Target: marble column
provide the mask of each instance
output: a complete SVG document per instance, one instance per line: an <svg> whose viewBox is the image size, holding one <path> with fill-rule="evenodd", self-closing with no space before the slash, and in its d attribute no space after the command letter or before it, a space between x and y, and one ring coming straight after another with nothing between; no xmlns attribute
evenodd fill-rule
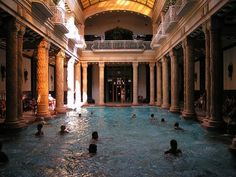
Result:
<svg viewBox="0 0 236 177"><path fill-rule="evenodd" d="M99 105L104 105L104 69L105 65L104 62L99 62Z"/></svg>
<svg viewBox="0 0 236 177"><path fill-rule="evenodd" d="M221 45L221 27L220 20L214 17L212 17L209 21L208 29L209 33L210 53L210 102L210 110L209 117L203 121L203 126L209 129L219 129L223 126L222 109L222 104L223 100L222 99L223 91L223 59Z"/></svg>
<svg viewBox="0 0 236 177"><path fill-rule="evenodd" d="M162 66L160 62L157 62L157 106L159 106L159 108L162 104Z"/></svg>
<svg viewBox="0 0 236 177"><path fill-rule="evenodd" d="M179 75L178 68L178 62L176 54L173 48L169 53L170 54L171 64L171 104L170 111L173 112L179 112L180 109L179 104L179 91L178 87L179 81L179 77L178 73Z"/></svg>
<svg viewBox="0 0 236 177"><path fill-rule="evenodd" d="M210 64L210 40L209 27L209 23L208 21L203 24L203 29L205 36L205 75L206 97L205 95L206 101L206 118L209 118L210 116L210 110L211 96L210 92L211 88L211 81Z"/></svg>
<svg viewBox="0 0 236 177"><path fill-rule="evenodd" d="M23 113L23 109L22 96L22 92L23 78L23 74L24 70L23 69L23 62L22 64L23 58L23 38L25 31L25 26L23 26L21 25L18 32L18 42L17 40L18 44L18 99L17 97L18 101L18 118L21 118Z"/></svg>
<svg viewBox="0 0 236 177"><path fill-rule="evenodd" d="M76 66L75 73L76 73L75 76L76 84L75 82L76 97L76 106L78 109L81 105L81 64L79 61L77 64L76 62Z"/></svg>
<svg viewBox="0 0 236 177"><path fill-rule="evenodd" d="M149 63L150 71L150 102L149 103L150 105L154 105L155 103L154 94L155 90L154 85L155 85L154 74L154 69L155 63L153 62L151 63Z"/></svg>
<svg viewBox="0 0 236 177"><path fill-rule="evenodd" d="M6 46L6 116L4 124L5 124L4 128L20 128L21 126L18 115L18 63L18 52L17 54L18 48L18 41L17 36L20 26L17 22L15 18L11 17L7 20L6 27L7 27Z"/></svg>
<svg viewBox="0 0 236 177"><path fill-rule="evenodd" d="M37 88L38 92L37 105L37 116L41 117L48 117L50 116L49 107L49 102L48 97L49 91L48 74L48 70L49 50L50 46L49 42L45 39L44 39L39 43L37 57L38 58L37 69Z"/></svg>
<svg viewBox="0 0 236 177"><path fill-rule="evenodd" d="M170 106L169 101L169 73L168 62L168 58L166 57L165 56L162 60L162 76L163 86L162 84L163 88L162 86L163 96L163 100L162 105L161 107L165 109L169 109Z"/></svg>
<svg viewBox="0 0 236 177"><path fill-rule="evenodd" d="M184 53L184 65L185 69L184 76L184 80L185 84L184 89L184 102L185 104L184 109L182 113L182 117L187 119L191 119L195 117L194 100L194 66L193 47L193 41L188 37L183 41L184 49L183 47Z"/></svg>
<svg viewBox="0 0 236 177"><path fill-rule="evenodd" d="M55 74L56 72L55 81L56 101L56 107L55 109L57 113L64 113L66 112L66 108L64 106L64 67L65 55L65 51L61 50L60 50L56 56L55 62Z"/></svg>
<svg viewBox="0 0 236 177"><path fill-rule="evenodd" d="M135 105L138 105L138 62L134 62L132 63L133 71L133 103L131 104Z"/></svg>
<svg viewBox="0 0 236 177"><path fill-rule="evenodd" d="M83 104L86 105L87 103L88 96L87 93L87 71L88 65L85 61L83 64L82 62L83 77L83 88L82 92L83 98Z"/></svg>
<svg viewBox="0 0 236 177"><path fill-rule="evenodd" d="M67 85L68 83L67 87L68 85L67 96L67 106L69 109L73 109L74 107L74 90L75 92L74 87L74 68L75 60L73 57L68 61L67 68Z"/></svg>

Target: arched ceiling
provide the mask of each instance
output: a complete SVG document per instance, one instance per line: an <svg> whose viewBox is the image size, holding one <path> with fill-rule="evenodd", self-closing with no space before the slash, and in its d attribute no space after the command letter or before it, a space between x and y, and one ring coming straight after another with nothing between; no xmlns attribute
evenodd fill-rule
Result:
<svg viewBox="0 0 236 177"><path fill-rule="evenodd" d="M100 13L105 11L122 10L131 11L135 12L151 17L152 15L152 9L154 5L155 1L156 0L80 0L84 13L85 17L85 19L97 13Z"/></svg>

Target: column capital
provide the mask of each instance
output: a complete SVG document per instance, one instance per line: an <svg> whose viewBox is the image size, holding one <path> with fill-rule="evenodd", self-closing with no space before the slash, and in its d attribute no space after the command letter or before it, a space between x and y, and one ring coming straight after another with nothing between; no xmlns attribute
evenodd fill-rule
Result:
<svg viewBox="0 0 236 177"><path fill-rule="evenodd" d="M25 31L26 27L23 25L19 25L18 33L18 37L23 37L24 33L25 35Z"/></svg>
<svg viewBox="0 0 236 177"><path fill-rule="evenodd" d="M64 60L65 56L65 51L61 49L56 55L56 57L63 58Z"/></svg>
<svg viewBox="0 0 236 177"><path fill-rule="evenodd" d="M182 41L182 45L184 49L185 48L193 46L194 41L192 41L194 40L189 37L187 37Z"/></svg>
<svg viewBox="0 0 236 177"><path fill-rule="evenodd" d="M7 20L7 21L6 25L7 23L6 28L9 32L16 32L20 30L20 25L21 27L20 23L17 22L16 18L12 17L9 17Z"/></svg>
<svg viewBox="0 0 236 177"><path fill-rule="evenodd" d="M164 56L161 61L163 62L161 63L167 63L168 62L168 58L165 56Z"/></svg>
<svg viewBox="0 0 236 177"><path fill-rule="evenodd" d="M171 49L169 52L170 57L171 59L175 57L176 57L176 51L175 53L174 49Z"/></svg>
<svg viewBox="0 0 236 177"><path fill-rule="evenodd" d="M138 67L139 63L137 62L132 62L132 66L134 67Z"/></svg>
<svg viewBox="0 0 236 177"><path fill-rule="evenodd" d="M82 62L82 66L83 68L87 68L88 67L88 63L86 62Z"/></svg>
<svg viewBox="0 0 236 177"><path fill-rule="evenodd" d="M153 68L155 66L155 62L150 62L149 65L150 68Z"/></svg>
<svg viewBox="0 0 236 177"><path fill-rule="evenodd" d="M39 43L38 48L44 48L48 50L49 50L50 46L50 43L44 38L45 39L41 39L43 40Z"/></svg>
<svg viewBox="0 0 236 177"><path fill-rule="evenodd" d="M105 63L103 62L99 62L99 68L104 68L105 67Z"/></svg>

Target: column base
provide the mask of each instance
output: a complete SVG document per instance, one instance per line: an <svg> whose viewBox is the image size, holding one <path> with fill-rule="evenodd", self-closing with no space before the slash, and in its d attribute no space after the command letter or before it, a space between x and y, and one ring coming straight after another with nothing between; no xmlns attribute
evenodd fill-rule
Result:
<svg viewBox="0 0 236 177"><path fill-rule="evenodd" d="M193 112L183 111L181 115L184 119L195 119L196 117L196 116L195 112Z"/></svg>
<svg viewBox="0 0 236 177"><path fill-rule="evenodd" d="M236 135L234 139L233 137L232 143L229 147L230 152L232 152L235 156L236 154Z"/></svg>
<svg viewBox="0 0 236 177"><path fill-rule="evenodd" d="M170 105L168 104L162 104L161 107L163 109L169 109L170 107Z"/></svg>
<svg viewBox="0 0 236 177"><path fill-rule="evenodd" d="M132 103L132 106L139 106L141 104L137 103Z"/></svg>
<svg viewBox="0 0 236 177"><path fill-rule="evenodd" d="M20 130L27 127L27 125L25 121L21 120L16 120L18 121L14 121L4 122L1 126L1 127L4 132L8 132L8 130L10 134L11 132L11 130Z"/></svg>
<svg viewBox="0 0 236 177"><path fill-rule="evenodd" d="M150 106L154 106L157 105L153 102L154 103L149 103Z"/></svg>
<svg viewBox="0 0 236 177"><path fill-rule="evenodd" d="M202 126L208 130L217 131L221 131L225 129L225 123L223 121L213 120L209 118L205 118L204 120L203 118L202 125Z"/></svg>
<svg viewBox="0 0 236 177"><path fill-rule="evenodd" d="M47 112L38 112L36 113L36 117L42 117L48 119L52 118L52 116L49 111Z"/></svg>
<svg viewBox="0 0 236 177"><path fill-rule="evenodd" d="M180 111L180 107L176 106L171 106L170 108L170 112L175 113L179 113Z"/></svg>
<svg viewBox="0 0 236 177"><path fill-rule="evenodd" d="M162 103L161 102L157 102L156 106L157 105L159 107L161 107Z"/></svg>
<svg viewBox="0 0 236 177"><path fill-rule="evenodd" d="M64 107L56 107L55 110L58 114L65 114L66 112L66 108Z"/></svg>

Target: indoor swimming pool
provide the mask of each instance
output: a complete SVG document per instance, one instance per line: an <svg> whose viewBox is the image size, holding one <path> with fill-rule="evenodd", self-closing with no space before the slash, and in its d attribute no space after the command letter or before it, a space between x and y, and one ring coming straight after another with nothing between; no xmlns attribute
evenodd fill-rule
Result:
<svg viewBox="0 0 236 177"><path fill-rule="evenodd" d="M31 125L16 136L12 137L0 136L3 143L3 150L8 156L10 160L8 164L0 166L0 176L3 177L232 177L236 176L236 160L227 149L232 139L226 136L208 132L201 127L198 122L182 120L179 115L173 114L159 108L158 107L141 107L111 108L95 107L83 108L78 112L72 111L61 117L48 121L43 128L44 136L37 139L34 135L36 131L36 124ZM92 131L98 131L99 137L99 141L97 145L97 154L93 156L88 155L88 148L91 137ZM163 154L170 147L169 143L171 139L176 139L178 143L178 147L183 151L179 157ZM63 135L58 133L62 124L66 125L70 133ZM173 126L175 122L179 122L184 131L174 130ZM150 121L149 118L153 112L158 121ZM165 118L166 122L161 124L161 118ZM130 118L134 112L137 118ZM82 117L78 116L81 111Z"/></svg>

